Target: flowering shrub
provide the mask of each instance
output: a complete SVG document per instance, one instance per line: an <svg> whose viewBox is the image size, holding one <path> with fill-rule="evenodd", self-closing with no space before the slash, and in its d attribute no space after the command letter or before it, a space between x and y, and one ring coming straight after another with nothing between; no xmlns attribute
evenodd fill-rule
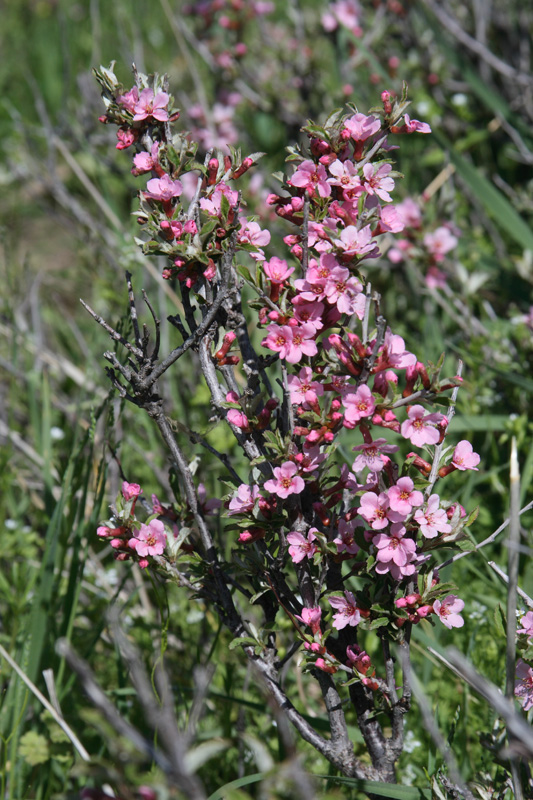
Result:
<svg viewBox="0 0 533 800"><path fill-rule="evenodd" d="M389 158L401 135L431 132L428 125L409 118L407 97L381 93L382 107L365 116L355 108L333 114L323 123L304 126L308 148L291 147L288 176L280 176L281 190L267 201L290 226L285 257L266 254L270 231L246 215L238 180L261 155L228 157L211 148L202 164L195 160L198 145L192 136L170 129L179 116L162 78L137 75L137 85L125 92L111 69L96 72L107 108L101 122L118 125L118 150L134 146L134 175L153 174L139 194L143 253L165 256L164 278L178 282L186 318L170 318L184 342L163 358L159 354L159 321L154 317L157 341L151 350L147 331L141 338L129 276L134 342L129 342L99 320L129 352L129 365L122 364L114 353L107 353L109 376L120 395L145 410L157 425L180 475L181 497L164 508L154 496L144 523L135 516L140 487L125 482L110 519L98 528L99 537L109 540L118 560L133 560L182 585L189 585L194 571L203 573L194 590L216 606L218 613L302 737L346 775L393 781L411 698L407 665L411 627L426 619L451 628L461 626L464 603L438 578L439 547L455 547L475 518L446 496L444 478L454 470L477 469L479 459L467 441L447 444L447 429L461 377L441 378L441 365L424 365L389 325L364 273L364 262L377 257L384 233L400 233L405 225L392 200L397 175ZM250 465L246 482L232 468L227 475L236 487L224 499L224 535L233 537L238 560L225 564L185 456L170 427L156 381L185 354L196 359L220 421L228 425ZM320 685L330 718L331 739L320 737L289 701L279 683L280 647L293 652L300 641L306 668ZM371 763L355 754L340 705L344 693L351 699ZM240 296L245 284L254 294L248 304L264 332L259 351L251 339ZM250 627L235 601L236 592L263 610L263 628ZM373 660L359 647L358 636L373 630L382 644L382 656ZM395 642L404 654L402 692L398 695L391 646ZM357 436L354 461L339 458L338 447L347 431ZM391 734L374 714L390 717ZM404 454L403 440L421 451ZM435 402L444 410L426 411Z"/></svg>

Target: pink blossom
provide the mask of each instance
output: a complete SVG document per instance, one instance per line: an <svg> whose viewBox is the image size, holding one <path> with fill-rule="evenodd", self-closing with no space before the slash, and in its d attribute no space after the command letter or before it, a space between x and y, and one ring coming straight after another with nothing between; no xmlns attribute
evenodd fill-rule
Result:
<svg viewBox="0 0 533 800"><path fill-rule="evenodd" d="M358 37L362 35L362 30L359 24L359 20L361 13L360 5L354 0L339 0L329 5L327 9L322 15L321 20L324 30L330 32L336 29L340 25L351 31L353 35Z"/></svg>
<svg viewBox="0 0 533 800"><path fill-rule="evenodd" d="M447 287L447 281L446 274L442 270L438 269L435 265L431 265L428 269L424 279L427 286L432 289L441 288L441 289Z"/></svg>
<svg viewBox="0 0 533 800"><path fill-rule="evenodd" d="M282 284L294 271L294 267L289 267L286 261L274 256L269 261L265 261L262 266L265 273L272 284Z"/></svg>
<svg viewBox="0 0 533 800"><path fill-rule="evenodd" d="M413 562L416 557L416 543L411 538L405 537L406 530L404 526L398 523L391 526L390 534L384 532L374 536L372 542L377 550L375 570L379 574L390 572L394 579L398 580L414 573L415 569Z"/></svg>
<svg viewBox="0 0 533 800"><path fill-rule="evenodd" d="M133 159L134 169L132 169L132 173L134 176L138 176L154 170L158 163L159 142L155 141L152 146L151 152L143 151L135 155Z"/></svg>
<svg viewBox="0 0 533 800"><path fill-rule="evenodd" d="M439 496L435 493L429 497L426 510L420 509L415 512L414 519L420 526L422 534L427 538L435 538L439 533L448 533L452 530L451 526L447 521L447 515L445 510L439 508Z"/></svg>
<svg viewBox="0 0 533 800"><path fill-rule="evenodd" d="M165 92L159 92L154 98L154 91L150 88L146 88L141 91L138 102L136 104L134 110L135 112L134 121L140 121L152 117L162 122L168 121L168 111L166 110L169 100L169 95Z"/></svg>
<svg viewBox="0 0 533 800"><path fill-rule="evenodd" d="M260 494L259 486L255 484L251 486L246 484L241 484L238 489L236 494L229 503L228 515L231 515L239 513L246 513L252 511L256 501Z"/></svg>
<svg viewBox="0 0 533 800"><path fill-rule="evenodd" d="M390 164L384 164L376 169L371 163L367 163L363 168L364 179L363 184L365 190L370 196L374 194L386 202L391 202L392 198L388 193L394 189L394 179L387 177L392 168Z"/></svg>
<svg viewBox="0 0 533 800"><path fill-rule="evenodd" d="M327 179L331 185L341 187L343 191L343 195L345 199L354 200L365 191L359 177L357 168L352 161L348 160L342 162L337 158L329 167L329 172L334 177Z"/></svg>
<svg viewBox="0 0 533 800"><path fill-rule="evenodd" d="M440 226L434 232L425 234L423 242L427 249L434 257L436 261L443 261L444 255L456 247L458 243L457 237L452 234L448 228L444 226Z"/></svg>
<svg viewBox="0 0 533 800"><path fill-rule="evenodd" d="M526 634L529 639L533 637L533 611L529 611L520 619L520 623L522 627L517 629L516 634Z"/></svg>
<svg viewBox="0 0 533 800"><path fill-rule="evenodd" d="M310 627L313 634L315 634L320 631L321 609L318 607L309 608L303 607L301 616L296 615L296 619L297 619Z"/></svg>
<svg viewBox="0 0 533 800"><path fill-rule="evenodd" d="M402 337L398 335L392 334L391 329L387 328L384 339L384 343L380 353L379 363L378 364L379 370L390 368L404 369L410 366L414 366L417 360L415 355L405 350L405 343Z"/></svg>
<svg viewBox="0 0 533 800"><path fill-rule="evenodd" d="M351 138L355 141L360 142L365 141L379 131L381 127L381 123L380 120L373 116L367 116L361 113L358 113L345 121L345 126L350 133Z"/></svg>
<svg viewBox="0 0 533 800"><path fill-rule="evenodd" d="M380 207L380 218L378 226L378 232L382 233L386 232L397 233L401 232L406 227L402 217L395 206L389 205L390 206Z"/></svg>
<svg viewBox="0 0 533 800"><path fill-rule="evenodd" d="M116 97L116 102L123 106L132 113L134 113L135 107L139 99L139 95L137 86L134 86L132 89L122 95Z"/></svg>
<svg viewBox="0 0 533 800"><path fill-rule="evenodd" d="M401 477L396 484L388 489L388 495L391 508L406 516L410 514L413 507L421 506L424 500L422 492L414 489L414 484L411 478L407 477Z"/></svg>
<svg viewBox="0 0 533 800"><path fill-rule="evenodd" d="M514 694L522 705L524 711L529 711L533 706L533 668L520 658L517 662L516 666Z"/></svg>
<svg viewBox="0 0 533 800"><path fill-rule="evenodd" d="M229 409L226 416L229 423L233 424L233 425L242 430L249 431L249 421L247 417L243 412L236 409Z"/></svg>
<svg viewBox="0 0 533 800"><path fill-rule="evenodd" d="M321 164L317 165L312 160L306 160L301 163L296 171L291 178L287 182L288 184L304 190L307 189L312 197L316 190L321 197L329 197L331 193L331 188L327 180L327 174L325 169Z"/></svg>
<svg viewBox="0 0 533 800"><path fill-rule="evenodd" d="M302 367L298 376L294 375L288 375L288 386L290 394L290 400L292 404L301 405L302 403L313 404L317 403L317 397L323 395L324 391L322 384L317 381L312 381L313 371L308 367Z"/></svg>
<svg viewBox="0 0 533 800"><path fill-rule="evenodd" d="M149 555L161 555L165 549L167 538L163 522L154 518L148 525L142 523L140 529L135 537L131 538L128 543L130 548L135 550L140 557L145 557Z"/></svg>
<svg viewBox="0 0 533 800"><path fill-rule="evenodd" d="M148 191L144 193L146 198L162 201L167 201L182 194L183 188L181 181L177 180L172 180L169 175L165 173L162 178L154 178L148 181L147 186Z"/></svg>
<svg viewBox="0 0 533 800"><path fill-rule="evenodd" d="M220 182L215 188L211 195L207 198L202 198L199 203L201 209L214 216L219 216L221 213L221 206L222 196L225 195L231 208L235 207L238 201L239 196L237 191L231 190L229 186L223 182Z"/></svg>
<svg viewBox="0 0 533 800"><path fill-rule="evenodd" d="M326 281L324 288L325 295L328 302L336 305L339 312L346 314L356 314L361 320L364 315L365 301L365 297L362 291L362 285L358 279L350 276L349 270L341 267L335 267L330 273Z"/></svg>
<svg viewBox="0 0 533 800"><path fill-rule="evenodd" d="M127 502L139 496L142 492L141 487L137 484L124 481L122 485L122 493L124 498Z"/></svg>
<svg viewBox="0 0 533 800"><path fill-rule="evenodd" d="M348 625L353 626L357 625L360 621L361 617L354 595L348 591L344 591L344 598L335 596L328 598L328 601L333 608L337 610L333 618L333 625L337 630L341 630Z"/></svg>
<svg viewBox="0 0 533 800"><path fill-rule="evenodd" d="M367 225L359 231L355 226L351 225L342 230L340 235L340 239L335 242L336 246L340 248L344 251L344 255L349 256L359 255L360 256L364 255L375 258L378 254L378 248L372 240L372 235L371 226Z"/></svg>
<svg viewBox="0 0 533 800"><path fill-rule="evenodd" d="M346 393L342 399L343 404L346 409L345 416L345 421L352 425L367 417L372 416L375 410L375 401L369 388L366 384L362 384L355 393Z"/></svg>
<svg viewBox="0 0 533 800"><path fill-rule="evenodd" d="M116 149L122 150L127 148L133 144L137 140L138 136L138 131L131 128L126 127L122 127L117 130L117 142Z"/></svg>
<svg viewBox="0 0 533 800"><path fill-rule="evenodd" d="M357 456L353 464L352 469L357 473L361 473L366 466L372 473L376 473L382 470L385 464L388 460L387 456L381 454L386 453L395 452L399 449L397 445L388 445L385 438L378 438L371 442L360 445L353 448L354 453L360 451L360 455Z"/></svg>
<svg viewBox="0 0 533 800"><path fill-rule="evenodd" d="M241 228L238 235L238 242L241 244L250 244L257 248L257 252L250 254L251 258L263 262L265 257L262 248L270 243L271 235L269 231L261 229L257 222L250 222L244 217L240 217Z"/></svg>
<svg viewBox="0 0 533 800"><path fill-rule="evenodd" d="M338 534L333 541L337 546L337 552L341 553L345 551L349 554L352 555L356 554L360 549L354 540L354 532L357 526L357 519L354 519L347 522L344 519L340 519L338 527Z"/></svg>
<svg viewBox="0 0 533 800"><path fill-rule="evenodd" d="M315 472L321 463L327 459L327 453L320 453L320 447L317 446L307 448L303 453L297 453L295 456L295 460L298 464L300 471L307 474Z"/></svg>
<svg viewBox="0 0 533 800"><path fill-rule="evenodd" d="M207 515L215 515L217 510L222 507L222 502L217 498L207 498L207 491L205 485L199 482L197 490L198 500L204 514Z"/></svg>
<svg viewBox="0 0 533 800"><path fill-rule="evenodd" d="M477 453L473 452L472 444L466 440L461 440L455 448L452 460L452 464L459 470L463 471L469 469L478 471L477 465L480 461L480 457Z"/></svg>
<svg viewBox="0 0 533 800"><path fill-rule="evenodd" d="M413 199L409 197L396 205L396 210L404 222L405 226L417 229L421 227L422 219L422 214L419 205Z"/></svg>
<svg viewBox="0 0 533 800"><path fill-rule="evenodd" d="M287 325L280 326L273 324L267 328L268 335L262 342L262 346L279 353L281 359L286 359L288 363L294 364L299 362L304 355L313 356L318 352L316 343L313 337L317 334L313 325L307 324L292 327Z"/></svg>
<svg viewBox="0 0 533 800"><path fill-rule="evenodd" d="M464 609L464 602L458 597L452 594L445 597L442 601L436 600L433 604L433 609L443 624L450 629L453 627L462 627L464 624L464 619L460 616L460 612Z"/></svg>
<svg viewBox="0 0 533 800"><path fill-rule="evenodd" d="M313 326L317 332L323 328L322 315L324 311L324 304L320 302L310 302L297 295L292 301L294 308L294 318L301 324L307 323Z"/></svg>
<svg viewBox="0 0 533 800"><path fill-rule="evenodd" d="M268 492L275 494L282 499L286 498L291 494L298 494L302 492L305 487L305 481L297 474L298 470L297 465L290 461L282 463L281 467L274 468L275 479L271 479L265 482L264 487Z"/></svg>
<svg viewBox="0 0 533 800"><path fill-rule="evenodd" d="M404 515L398 513L390 508L389 498L386 492L381 492L378 496L373 492L365 492L360 499L361 504L358 510L359 514L369 523L373 529L378 530L385 528L390 522L398 522L404 520Z"/></svg>
<svg viewBox="0 0 533 800"><path fill-rule="evenodd" d="M435 426L444 419L444 415L439 413L431 413L426 415L423 406L419 405L413 405L408 412L408 419L401 424L401 434L404 438L408 439L416 446L420 447L426 444L436 444L440 438L440 432Z"/></svg>
<svg viewBox="0 0 533 800"><path fill-rule="evenodd" d="M420 133L427 134L431 133L431 127L426 123L413 119L411 120L409 115L405 113L404 118L405 125L408 133L418 132Z"/></svg>
<svg viewBox="0 0 533 800"><path fill-rule="evenodd" d="M317 528L311 528L308 533L307 538L301 533L297 532L290 532L287 536L287 540L290 544L289 553L294 563L299 563L306 557L310 560L318 550L318 548L314 541L316 537L313 532Z"/></svg>

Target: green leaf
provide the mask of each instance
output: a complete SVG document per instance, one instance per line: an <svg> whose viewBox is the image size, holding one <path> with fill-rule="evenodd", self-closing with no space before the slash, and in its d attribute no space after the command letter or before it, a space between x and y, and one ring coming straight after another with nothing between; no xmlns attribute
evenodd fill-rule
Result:
<svg viewBox="0 0 533 800"><path fill-rule="evenodd" d="M208 800L225 800L233 789L237 789L244 786L261 781L267 776L262 772L260 773L255 773L235 780L228 783L216 790L213 794L209 796Z"/></svg>
<svg viewBox="0 0 533 800"><path fill-rule="evenodd" d="M44 736L33 731L29 731L20 738L19 753L26 762L32 766L44 763L50 759L49 744L47 740Z"/></svg>
<svg viewBox="0 0 533 800"><path fill-rule="evenodd" d="M533 232L530 227L507 199L503 193L499 191L493 183L482 174L480 170L458 152L456 148L450 147L449 143L440 132L434 131L434 135L440 145L449 155L450 159L455 166L458 174L474 193L477 199L493 219L511 238L525 250L533 250ZM509 261L502 264L514 269L513 261Z"/></svg>
<svg viewBox="0 0 533 800"><path fill-rule="evenodd" d="M500 602L494 610L494 618L497 630L502 636L502 637L506 638L506 616L503 608Z"/></svg>
<svg viewBox="0 0 533 800"><path fill-rule="evenodd" d="M229 650L233 650L240 646L247 645L253 645L253 646L257 645L257 640L251 637L240 637L233 640L229 645Z"/></svg>

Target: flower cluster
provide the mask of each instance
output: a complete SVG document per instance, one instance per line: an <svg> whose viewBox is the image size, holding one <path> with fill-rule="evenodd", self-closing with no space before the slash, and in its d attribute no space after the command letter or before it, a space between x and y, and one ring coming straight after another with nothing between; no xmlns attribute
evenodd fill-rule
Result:
<svg viewBox="0 0 533 800"><path fill-rule="evenodd" d="M246 215L235 183L260 157L210 152L202 165L195 160L197 146L187 136L168 132L178 115L161 81L119 92L114 75L105 70L99 75L107 102L105 121L119 124L119 147L134 145L134 175L151 175L140 195L139 221L147 235L142 251L167 257L164 278L176 278L189 308L191 297L207 308L230 275L229 263L257 295L250 303L263 330L263 355L256 357L257 372L281 362L283 398L275 397L270 383L265 380L266 397L252 384L240 395L232 370L239 362L239 340L226 312L217 319L219 346L211 350L211 365L226 387L215 397L217 408L252 461L252 477L226 499L228 531L238 530L237 545L264 558L264 572L282 564L290 584L305 574L314 595L293 617L312 629L313 641L299 629L311 666L333 673L346 668L375 690L380 684L366 654L357 647L357 629L379 626L401 639L405 628L433 615L449 629L462 626L463 602L440 581L431 558L440 544L453 545L473 520L458 503L442 500L439 482L456 470L476 469L480 459L468 441L447 447L447 415L426 407L445 392L460 384L460 378L440 379L440 365L425 366L376 311L376 323L372 329L373 296L366 288L361 265L377 256L384 236L402 232L408 223L393 198L397 177L390 156L400 136L430 132L428 124L409 118L407 98L382 92L382 109L367 116L352 107L347 115L336 111L323 126L308 124L309 148L290 152L291 171L267 201L279 217L295 227L285 238L286 257L267 254L271 233ZM189 510L185 503L180 513L168 509L142 524L133 519L133 507L98 532L110 540L119 559L134 557L145 567L153 556L177 557L167 542L166 524L179 520L182 527ZM347 430L354 439L355 460L350 465L335 455L336 444ZM324 622L327 608L333 630L344 632L342 653ZM424 451L400 457L407 444ZM236 260L250 255L254 270ZM358 590L349 582L357 575Z"/></svg>

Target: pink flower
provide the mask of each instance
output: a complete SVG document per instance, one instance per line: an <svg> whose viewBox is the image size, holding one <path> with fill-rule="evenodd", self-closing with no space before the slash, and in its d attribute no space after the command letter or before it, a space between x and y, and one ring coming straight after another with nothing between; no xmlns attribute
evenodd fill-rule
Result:
<svg viewBox="0 0 533 800"><path fill-rule="evenodd" d="M135 176L138 176L154 170L158 163L159 142L155 141L152 146L151 152L143 151L134 156L133 161L135 166L131 173Z"/></svg>
<svg viewBox="0 0 533 800"><path fill-rule="evenodd" d="M345 416L345 421L353 425L362 419L373 415L375 408L375 401L370 390L366 384L362 384L355 393L348 393L342 398L342 402L346 409Z"/></svg>
<svg viewBox="0 0 533 800"><path fill-rule="evenodd" d="M448 533L452 530L451 526L447 521L447 515L445 510L439 508L439 496L435 493L430 496L428 501L426 510L419 509L414 515L414 519L420 526L422 534L427 538L435 538L439 533Z"/></svg>
<svg viewBox="0 0 533 800"><path fill-rule="evenodd" d="M412 479L408 477L402 477L397 481L396 485L390 487L387 493L389 498L390 506L393 510L398 512L406 516L410 514L413 507L421 506L424 500L422 492L414 489L414 485Z"/></svg>
<svg viewBox="0 0 533 800"><path fill-rule="evenodd" d="M214 216L219 216L221 213L221 207L222 195L226 196L231 209L237 204L239 195L237 191L231 190L227 184L221 182L216 187L212 193L208 198L202 198L199 203L201 209Z"/></svg>
<svg viewBox="0 0 533 800"><path fill-rule="evenodd" d="M385 574L389 572L396 581L414 573L415 569L413 562L416 558L416 543L411 538L405 538L406 528L402 525L397 523L392 525L390 534L384 532L374 536L372 542L377 550L375 570L379 574Z"/></svg>
<svg viewBox="0 0 533 800"><path fill-rule="evenodd" d="M516 634L526 634L530 640L533 636L533 611L529 611L521 618L520 623L523 627L516 630Z"/></svg>
<svg viewBox="0 0 533 800"><path fill-rule="evenodd" d="M313 338L316 334L315 326L308 324L293 327L286 325L281 327L274 324L268 327L268 335L263 341L261 345L279 353L281 359L286 359L288 363L294 364L299 362L304 355L314 356L318 352L316 343Z"/></svg>
<svg viewBox="0 0 533 800"><path fill-rule="evenodd" d="M142 488L137 484L129 483L125 480L122 485L122 493L124 498L127 502L137 497L142 493Z"/></svg>
<svg viewBox="0 0 533 800"><path fill-rule="evenodd" d="M394 189L394 179L387 177L392 168L390 164L384 164L376 169L370 162L363 167L364 180L363 185L367 193L371 195L374 194L386 202L391 202L392 198L388 193Z"/></svg>
<svg viewBox="0 0 533 800"><path fill-rule="evenodd" d="M348 625L353 626L357 625L360 621L361 617L356 602L354 595L348 591L344 591L344 598L340 597L331 597L327 600L333 608L337 610L333 618L333 625L337 630L341 630Z"/></svg>
<svg viewBox="0 0 533 800"><path fill-rule="evenodd" d="M313 634L315 634L320 631L321 611L320 607L307 608L303 607L301 616L296 615L296 619L297 619L310 627Z"/></svg>
<svg viewBox="0 0 533 800"><path fill-rule="evenodd" d="M331 193L331 188L327 180L327 174L325 169L321 164L317 165L310 160L305 160L299 166L297 170L287 182L288 184L304 190L307 189L312 197L316 190L321 197L329 197Z"/></svg>
<svg viewBox="0 0 533 800"><path fill-rule="evenodd" d="M336 246L340 248L344 251L344 255L349 256L360 255L358 256L366 255L370 257L376 257L378 254L378 248L372 240L371 226L367 225L359 231L355 226L351 225L343 229L340 235L340 239L335 242Z"/></svg>
<svg viewBox="0 0 533 800"><path fill-rule="evenodd" d="M361 113L358 113L344 122L345 126L350 133L351 138L358 142L365 141L379 131L381 127L381 123L380 120L373 116L367 116Z"/></svg>
<svg viewBox="0 0 533 800"><path fill-rule="evenodd" d="M183 189L181 181L177 180L172 180L168 174L164 174L162 178L154 178L148 181L147 186L148 191L144 193L146 198L162 201L167 201L182 194Z"/></svg>
<svg viewBox="0 0 533 800"><path fill-rule="evenodd" d="M362 291L362 285L358 279L350 276L349 270L341 267L334 267L325 282L324 291L327 301L332 304L336 304L337 308L340 313L351 314L356 314L361 320L364 315L365 301L365 297Z"/></svg>
<svg viewBox="0 0 533 800"><path fill-rule="evenodd" d="M229 409L226 416L229 423L233 424L236 427L247 432L250 430L248 417L243 412L236 409Z"/></svg>
<svg viewBox="0 0 533 800"><path fill-rule="evenodd" d="M302 453L297 453L295 456L295 460L298 464L300 471L304 473L311 473L315 472L323 461L327 459L327 453L320 453L320 449L319 445L314 447L310 447Z"/></svg>
<svg viewBox="0 0 533 800"><path fill-rule="evenodd" d="M306 557L311 559L318 550L317 545L313 543L316 537L312 531L316 531L316 528L310 528L307 538L302 534L298 532L290 532L287 536L287 540L290 544L289 553L294 563L299 563Z"/></svg>
<svg viewBox="0 0 533 800"><path fill-rule="evenodd" d="M275 479L271 479L265 482L264 487L268 492L275 494L282 499L286 498L291 494L298 494L302 492L305 487L305 483L303 479L297 475L298 469L297 465L292 462L288 461L281 465L281 467L274 468Z"/></svg>
<svg viewBox="0 0 533 800"><path fill-rule="evenodd" d="M405 350L405 342L401 336L392 334L390 328L387 328L385 335L383 347L381 351L378 365L380 370L386 369L390 367L404 369L410 366L414 366L417 360L415 355Z"/></svg>
<svg viewBox="0 0 533 800"><path fill-rule="evenodd" d="M342 162L337 158L329 167L329 172L333 177L327 180L332 185L338 186L342 188L344 198L351 200L355 199L364 192L358 173L357 168L352 161L348 160Z"/></svg>
<svg viewBox="0 0 533 800"><path fill-rule="evenodd" d="M241 228L238 235L238 242L241 244L251 244L257 248L257 252L249 254L252 258L258 261L264 261L265 256L262 248L270 243L271 235L269 231L261 229L257 222L250 222L244 217L240 217Z"/></svg>
<svg viewBox="0 0 533 800"><path fill-rule="evenodd" d="M379 438L367 444L360 445L353 448L353 452L361 451L354 461L352 468L356 473L361 473L366 466L372 473L380 472L389 458L382 453L396 452L399 449L397 445L391 445L383 438Z"/></svg>
<svg viewBox="0 0 533 800"><path fill-rule="evenodd" d="M423 406L419 405L413 405L408 412L408 419L403 422L401 426L401 434L404 438L408 439L416 446L420 447L426 444L436 444L440 438L440 433L435 426L444 419L444 415L439 413L431 413L426 415Z"/></svg>
<svg viewBox="0 0 533 800"><path fill-rule="evenodd" d="M307 323L312 325L317 332L323 328L322 315L324 311L324 304L320 302L310 302L303 299L298 294L292 301L294 308L294 318L301 324Z"/></svg>
<svg viewBox="0 0 533 800"><path fill-rule="evenodd" d="M423 242L427 249L434 257L436 261L443 261L444 255L456 247L458 243L458 239L452 234L448 228L444 226L440 226L434 232L425 234Z"/></svg>
<svg viewBox="0 0 533 800"><path fill-rule="evenodd" d="M437 599L433 604L433 609L443 624L450 629L453 627L463 627L464 621L460 614L464 607L464 602L458 597L453 594L446 597L441 601Z"/></svg>
<svg viewBox="0 0 533 800"><path fill-rule="evenodd" d="M154 91L150 88L146 88L141 91L139 99L134 108L135 114L134 121L140 121L152 117L162 122L168 121L168 112L165 107L169 104L169 95L165 92L159 92L154 98Z"/></svg>
<svg viewBox="0 0 533 800"><path fill-rule="evenodd" d="M324 391L322 384L317 381L312 381L313 373L310 367L302 367L298 375L288 375L288 385L291 404L300 405L304 403L311 404L316 404L318 396L323 395Z"/></svg>
<svg viewBox="0 0 533 800"><path fill-rule="evenodd" d="M413 199L409 197L396 205L396 210L404 222L405 226L417 229L421 227L422 221L422 214L419 206Z"/></svg>
<svg viewBox="0 0 533 800"><path fill-rule="evenodd" d="M236 494L229 503L228 515L231 515L239 513L246 513L252 511L257 499L260 495L259 486L254 484L255 485L250 486L246 484L241 484L238 489Z"/></svg>
<svg viewBox="0 0 533 800"><path fill-rule="evenodd" d="M136 536L130 539L128 543L130 548L134 549L139 557L144 557L151 555L161 555L165 549L167 538L163 522L154 518L148 525L142 524L140 529Z"/></svg>
<svg viewBox="0 0 533 800"><path fill-rule="evenodd" d="M265 273L269 280L274 284L282 284L294 271L294 267L289 267L286 261L274 256L269 261L265 261L262 266Z"/></svg>
<svg viewBox="0 0 533 800"><path fill-rule="evenodd" d="M354 534L357 524L357 520L355 519L347 522L343 519L340 519L338 527L338 534L333 541L337 546L337 552L341 553L345 551L349 554L352 555L356 554L360 549L354 540Z"/></svg>
<svg viewBox="0 0 533 800"><path fill-rule="evenodd" d="M518 659L516 666L516 677L514 693L522 705L524 711L529 711L533 706L533 668L526 663L522 659Z"/></svg>
<svg viewBox="0 0 533 800"><path fill-rule="evenodd" d="M480 456L474 452L471 443L466 440L461 440L455 448L452 460L452 464L459 470L463 471L469 469L478 471L477 465L480 461Z"/></svg>
<svg viewBox="0 0 533 800"><path fill-rule="evenodd" d="M415 119L411 120L409 115L405 113L404 118L405 125L408 133L418 132L420 133L427 134L431 133L431 128L428 123L421 122Z"/></svg>
<svg viewBox="0 0 533 800"><path fill-rule="evenodd" d="M380 218L378 228L378 232L381 233L387 232L398 233L404 230L405 224L402 217L395 206L389 205L390 206L380 207Z"/></svg>
<svg viewBox="0 0 533 800"><path fill-rule="evenodd" d="M135 107L139 99L139 95L137 86L134 86L132 89L122 95L116 97L116 102L123 106L132 113L134 113Z"/></svg>
<svg viewBox="0 0 533 800"><path fill-rule="evenodd" d="M357 511L370 524L373 529L378 530L382 529L388 526L389 522L398 522L404 520L404 515L390 509L390 505L388 496L386 492L381 492L378 496L373 492L365 492L360 499L361 505Z"/></svg>
<svg viewBox="0 0 533 800"><path fill-rule="evenodd" d="M329 5L327 9L322 15L321 20L324 30L329 32L334 30L340 25L351 31L353 35L358 37L362 35L362 30L359 24L359 20L361 13L361 9L356 0L339 0Z"/></svg>

